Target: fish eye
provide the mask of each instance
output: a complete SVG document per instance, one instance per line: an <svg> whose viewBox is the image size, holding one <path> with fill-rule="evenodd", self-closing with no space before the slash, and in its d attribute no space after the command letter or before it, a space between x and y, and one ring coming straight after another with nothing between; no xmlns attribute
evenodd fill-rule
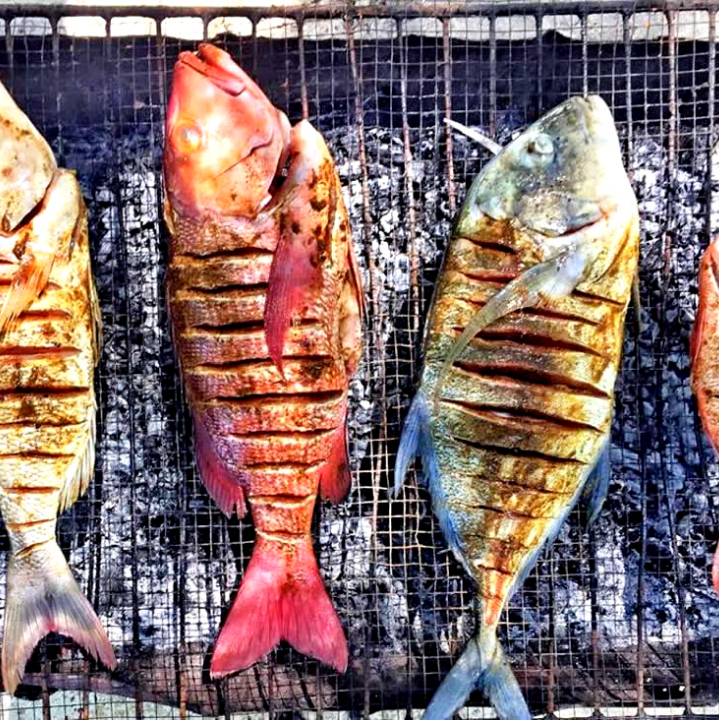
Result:
<svg viewBox="0 0 719 720"><path fill-rule="evenodd" d="M202 135L201 131L196 124L189 122L184 122L176 127L173 134L173 140L179 151L183 153L191 153L198 149L202 143Z"/></svg>
<svg viewBox="0 0 719 720"><path fill-rule="evenodd" d="M539 155L551 155L554 150L554 146L550 137L546 134L540 134L528 143L527 148L527 152Z"/></svg>

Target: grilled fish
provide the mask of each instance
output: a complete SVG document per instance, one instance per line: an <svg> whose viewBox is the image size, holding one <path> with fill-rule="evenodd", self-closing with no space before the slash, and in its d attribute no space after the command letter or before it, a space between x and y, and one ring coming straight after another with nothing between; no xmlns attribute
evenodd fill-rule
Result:
<svg viewBox="0 0 719 720"><path fill-rule="evenodd" d="M0 84L0 508L10 540L1 670L6 691L13 693L22 677L26 663L38 641L51 630L71 637L110 669L116 665L111 645L89 601L83 596L56 541L56 515L71 506L86 490L94 470L96 408L93 381L100 337L99 307L90 265L86 213L79 187L73 172L58 168L51 149Z"/></svg>
<svg viewBox="0 0 719 720"><path fill-rule="evenodd" d="M551 543L582 492L588 496L590 518L596 516L608 488L608 455L614 386L621 355L625 315L638 263L638 215L636 201L623 166L619 144L611 113L600 97L570 98L537 121L495 157L473 182L455 225L429 315L424 341L425 359L419 387L403 429L396 465L395 488L399 490L412 459L419 454L435 511L448 544L477 584L481 627L441 685L427 709L426 718L447 718L463 705L472 689L483 689L502 720L528 720L530 713L497 639L497 626L503 606L533 567L542 548Z"/></svg>
<svg viewBox="0 0 719 720"><path fill-rule="evenodd" d="M703 428L715 451L719 453L719 250L719 237L713 239L701 259L699 273L698 309L691 336L690 349L691 371L691 382ZM714 555L712 578L715 589L719 594L719 550Z"/></svg>
<svg viewBox="0 0 719 720"><path fill-rule="evenodd" d="M203 43L196 54L182 53L175 67L167 117L164 168L166 191L165 218L171 237L167 288L175 344L194 421L196 459L207 490L224 514L243 516L249 503L257 534L253 554L213 652L210 675L220 677L252 665L284 638L296 649L344 672L349 655L342 627L321 580L311 544L310 526L317 495L338 503L351 485L345 442L348 384L361 355L362 291L339 181L332 158L322 138L306 120L293 127L225 51Z"/></svg>

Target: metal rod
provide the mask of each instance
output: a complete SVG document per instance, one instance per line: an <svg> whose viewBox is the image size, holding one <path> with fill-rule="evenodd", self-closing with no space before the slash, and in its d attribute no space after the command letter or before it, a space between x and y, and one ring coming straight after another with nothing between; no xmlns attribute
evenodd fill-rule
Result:
<svg viewBox="0 0 719 720"><path fill-rule="evenodd" d="M305 46L304 41L304 22L298 21L298 40L299 64L301 84L301 100L302 118L306 120L309 116L308 103L308 95L306 73Z"/></svg>
<svg viewBox="0 0 719 720"><path fill-rule="evenodd" d="M398 28L398 38L400 49L402 133L403 141L404 178L405 193L407 204L407 214L409 238L410 286L410 303L412 323L411 331L418 336L419 322L419 261L416 242L417 228L415 201L413 189L413 160L407 106L407 52L400 24Z"/></svg>
<svg viewBox="0 0 719 720"><path fill-rule="evenodd" d="M452 108L452 56L450 34L450 20L446 18L442 20L443 34L443 59L444 81L444 98L445 122L451 120ZM451 132L446 131L446 156L447 168L448 202L449 212L453 215L455 211L456 199L454 180L453 143Z"/></svg>
<svg viewBox="0 0 719 720"><path fill-rule="evenodd" d="M208 18L237 16L246 17L253 21L268 17L277 17L278 13L271 8L259 6L210 6L201 8L161 6L104 6L100 5L66 6L51 6L35 3L16 3L0 7L0 17L33 15L39 17L93 15L107 18L138 15L151 18L183 17L203 15ZM438 0L432 3L410 2L385 3L362 6L362 16L369 18L408 18L431 17L436 18L481 15L508 16L518 14L534 14L546 8L546 3L535 0L502 1L495 3L490 0L477 1L469 0L463 3ZM353 0L338 1L325 5L299 3L282 7L281 17L300 19L307 17L314 19L348 18L357 13ZM633 12L656 11L659 5L664 11L695 10L712 10L716 7L711 0L636 0L631 3ZM581 0L556 1L551 3L552 13L558 15L581 15L587 12L587 4ZM627 6L626 0L607 0L601 3L601 13L624 12Z"/></svg>
<svg viewBox="0 0 719 720"><path fill-rule="evenodd" d="M489 19L490 25L489 31L490 47L490 107L489 134L495 137L497 122L497 50L496 27L496 18L493 14Z"/></svg>

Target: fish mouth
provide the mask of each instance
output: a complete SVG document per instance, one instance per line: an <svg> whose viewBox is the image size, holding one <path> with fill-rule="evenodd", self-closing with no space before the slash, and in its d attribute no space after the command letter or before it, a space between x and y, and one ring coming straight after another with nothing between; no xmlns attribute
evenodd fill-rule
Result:
<svg viewBox="0 0 719 720"><path fill-rule="evenodd" d="M229 55L221 49L207 43L201 43L196 54L186 51L181 54L178 60L178 64L201 75L209 80L219 89L234 97L241 95L248 87L249 79L239 66L235 63Z"/></svg>

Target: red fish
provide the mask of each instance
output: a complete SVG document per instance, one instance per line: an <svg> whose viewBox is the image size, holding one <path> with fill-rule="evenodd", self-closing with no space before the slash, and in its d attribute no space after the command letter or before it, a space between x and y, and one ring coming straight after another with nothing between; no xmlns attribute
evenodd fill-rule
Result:
<svg viewBox="0 0 719 720"><path fill-rule="evenodd" d="M296 649L344 672L349 655L343 630L320 577L311 542L310 526L317 495L338 503L351 486L346 447L347 391L361 354L362 290L339 180L329 151L321 135L305 120L293 126L224 50L203 43L196 54L182 52L175 67L167 116L164 167L166 192L165 215L171 238L167 289L175 344L194 421L196 458L206 488L224 514L243 516L249 504L257 534L256 545L232 607L214 649L210 672L215 679L250 666L284 638Z"/></svg>
<svg viewBox="0 0 719 720"><path fill-rule="evenodd" d="M692 386L697 402L698 410L704 430L715 450L719 453L719 237L715 237L701 259L699 274L698 309L690 340L691 378ZM719 594L719 550L715 555L713 565L712 578L715 589Z"/></svg>

